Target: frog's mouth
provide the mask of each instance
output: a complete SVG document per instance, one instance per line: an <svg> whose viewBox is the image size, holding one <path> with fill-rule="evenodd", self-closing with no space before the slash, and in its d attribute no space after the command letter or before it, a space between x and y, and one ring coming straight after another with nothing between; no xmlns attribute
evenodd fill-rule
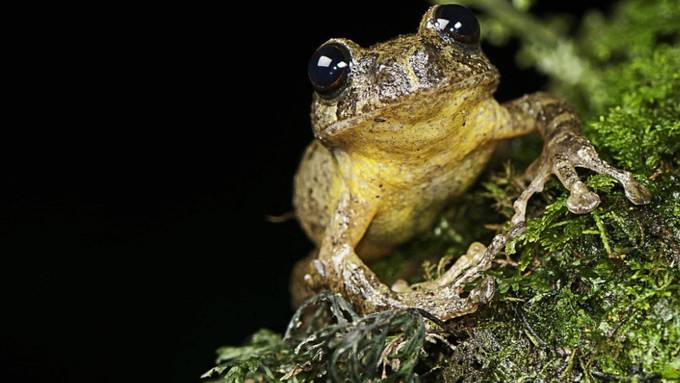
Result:
<svg viewBox="0 0 680 383"><path fill-rule="evenodd" d="M384 107L365 113L359 115L347 118L331 123L315 131L315 137L322 141L327 141L337 136L341 133L349 130L353 127L375 118L382 114L386 108Z"/></svg>
<svg viewBox="0 0 680 383"><path fill-rule="evenodd" d="M412 104L415 98L432 98L437 97L443 94L457 92L462 90L479 88L480 99L486 96L490 97L495 90L498 82L498 75L497 71L492 70L462 79L458 79L445 85L426 90L422 90L393 103L388 103L371 110L333 122L315 129L315 137L322 141L330 141L335 137L352 130L352 128L371 120L379 121L383 115L390 114L389 111L407 104Z"/></svg>

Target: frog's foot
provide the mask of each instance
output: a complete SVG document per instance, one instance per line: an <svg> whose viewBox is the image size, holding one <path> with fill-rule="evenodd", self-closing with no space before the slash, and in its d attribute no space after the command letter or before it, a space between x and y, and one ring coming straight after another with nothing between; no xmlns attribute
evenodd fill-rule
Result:
<svg viewBox="0 0 680 383"><path fill-rule="evenodd" d="M411 290L431 290L448 286L462 286L467 283L472 281L478 277L480 272L487 270L491 265L491 261L493 257L487 257L486 248L483 244L476 242L471 244L466 253L462 256L443 274L439 278L415 284L410 286ZM463 274L466 271L470 270L473 268L471 272ZM402 283L401 289L405 288Z"/></svg>
<svg viewBox="0 0 680 383"><path fill-rule="evenodd" d="M366 313L391 309L414 308L425 311L443 321L471 313L477 310L478 306L490 302L495 290L493 277L483 277L482 272L490 268L493 258L504 248L505 236L497 235L489 249L478 243L472 244L467 253L463 256L444 274L438 279L410 287L403 284L392 289L383 284L367 266L360 262L354 262L351 256L344 261L335 265L340 267L333 272L340 276L342 284L330 287L337 292L339 288L344 296L350 300L359 311ZM473 290L466 291L465 286L481 278L481 280ZM336 266L327 264L321 267L327 268Z"/></svg>
<svg viewBox="0 0 680 383"><path fill-rule="evenodd" d="M651 196L650 192L636 181L629 172L617 169L600 159L597 153L590 143L581 135L571 132L566 133L554 138L547 143L541 156L529 167L528 171L532 180L514 203L515 213L511 221L512 226L510 231L509 238L513 238L522 232L524 225L528 200L534 193L541 192L545 183L551 175L555 174L563 185L569 190L570 194L567 200L567 207L572 213L579 214L588 213L597 207L600 202L599 196L590 190L580 179L576 171L576 167L586 168L612 177L621 183L625 190L625 195L633 204L640 205L649 203Z"/></svg>

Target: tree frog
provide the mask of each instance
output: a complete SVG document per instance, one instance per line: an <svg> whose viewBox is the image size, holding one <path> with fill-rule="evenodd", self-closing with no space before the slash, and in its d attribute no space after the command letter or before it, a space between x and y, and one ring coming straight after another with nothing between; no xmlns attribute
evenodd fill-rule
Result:
<svg viewBox="0 0 680 383"><path fill-rule="evenodd" d="M472 312L492 298L494 291L493 279L482 275L509 239L522 232L527 202L554 173L570 193L567 203L569 211L578 214L590 212L600 203L599 197L580 180L575 168L582 167L613 177L624 186L626 197L636 206L650 202L650 193L627 172L617 169L600 159L591 144L580 132L580 120L564 102L545 93L535 93L501 104L493 98L500 74L480 49L480 26L473 13L462 5L434 5L425 13L415 34L405 35L365 48L347 39L331 39L318 48L309 62L308 74L315 91L311 108L311 123L315 138L307 148L294 179L294 204L296 215L305 232L317 246L312 261L297 265L298 284L293 289L295 298L324 288L341 294L363 313L396 308L414 308L426 311L444 321ZM488 248L477 242L438 279L414 286L403 283L388 287L363 263L389 254L394 248L431 227L440 211L469 187L484 168L498 142L537 131L544 140L543 152L527 170L524 178L526 187L515 202L510 232L496 236ZM465 292L464 285L476 279L476 288Z"/></svg>

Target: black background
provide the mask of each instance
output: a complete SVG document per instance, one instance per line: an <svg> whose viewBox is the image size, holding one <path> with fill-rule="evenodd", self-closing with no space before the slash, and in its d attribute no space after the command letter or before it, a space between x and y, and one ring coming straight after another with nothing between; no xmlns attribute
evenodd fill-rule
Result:
<svg viewBox="0 0 680 383"><path fill-rule="evenodd" d="M345 1L333 2L250 4L212 8L159 6L145 8L77 9L51 27L26 35L31 41L18 61L23 71L15 77L21 83L10 105L16 114L4 139L0 204L2 329L0 333L0 366L9 376L1 381L150 381L191 382L211 366L217 346L242 343L250 333L265 326L281 333L291 313L288 291L289 269L312 248L295 222L269 224L264 216L291 211L291 181L303 149L312 138L308 118L311 89L306 77L307 60L316 47L331 37L348 37L365 46L415 29L428 3L418 1L373 3ZM507 99L540 89L545 80L534 71L517 69L513 64L516 42L504 49L484 47L504 75L498 98ZM537 8L538 15L565 10L579 16L587 1Z"/></svg>

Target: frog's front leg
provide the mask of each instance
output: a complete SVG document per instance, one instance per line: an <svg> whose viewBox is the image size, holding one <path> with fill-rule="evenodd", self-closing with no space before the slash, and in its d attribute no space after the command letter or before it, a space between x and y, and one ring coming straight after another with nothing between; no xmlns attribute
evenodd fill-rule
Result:
<svg viewBox="0 0 680 383"><path fill-rule="evenodd" d="M593 147L580 131L580 121L574 112L562 101L544 93L535 93L504 104L507 120L500 127L495 137L506 138L522 135L537 130L545 140L542 154L528 169L528 178L532 180L514 203L515 213L511 221L512 225L510 236L516 235L522 230L525 220L527 202L534 193L542 191L544 185L551 175L555 174L570 193L566 203L568 208L572 213L581 214L592 211L600 202L598 195L592 192L579 178L575 168L580 167L613 177L623 185L627 198L636 205L647 204L651 198L649 191L635 180L629 172L620 170L601 160Z"/></svg>
<svg viewBox="0 0 680 383"><path fill-rule="evenodd" d="M389 290L380 283L378 279L356 254L354 249L367 230L378 206L367 201L362 201L345 189L340 195L333 213L327 226L316 259L311 262L311 272L304 277L314 291L325 287L343 295L362 311L374 311L378 306L370 301L372 297L386 297L390 295Z"/></svg>
<svg viewBox="0 0 680 383"><path fill-rule="evenodd" d="M489 301L494 291L493 279L489 277L484 278L479 285L468 294L464 293L465 284L480 277L482 271L487 269L493 256L504 244L504 238L500 235L489 249L477 246L471 249L464 265L455 276L450 273L438 283L431 283L425 288L401 291L394 291L380 281L377 277L361 260L354 251L354 247L360 241L371 222L377 206L367 201L363 201L347 191L341 194L321 244L317 259L311 263L311 271L305 278L315 291L325 287L344 296L362 313L367 313L389 309L417 308L426 311L443 321L475 311L479 305Z"/></svg>

